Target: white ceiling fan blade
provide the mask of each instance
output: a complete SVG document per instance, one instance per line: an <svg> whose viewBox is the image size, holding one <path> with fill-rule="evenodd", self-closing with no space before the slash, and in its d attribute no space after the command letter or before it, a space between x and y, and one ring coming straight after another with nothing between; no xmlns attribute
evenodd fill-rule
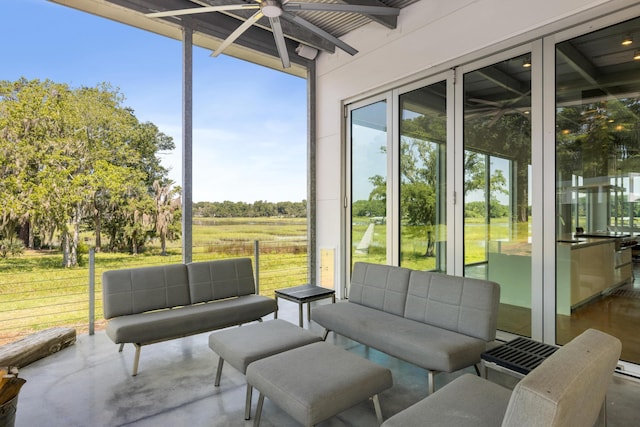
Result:
<svg viewBox="0 0 640 427"><path fill-rule="evenodd" d="M261 12L260 10L250 17L244 22L224 40L221 44L211 55L213 57L217 57L227 47L231 44L244 32L263 16L262 10Z"/></svg>
<svg viewBox="0 0 640 427"><path fill-rule="evenodd" d="M289 21L294 23L312 32L333 44L351 55L354 55L358 53L356 49L334 36L325 31L311 23L293 14L287 12L283 12L282 17Z"/></svg>
<svg viewBox="0 0 640 427"><path fill-rule="evenodd" d="M146 17L155 18L172 16L176 16L215 12L232 10L253 9L258 9L260 6L257 4L237 4L235 5L228 5L210 6L166 11L150 13L145 15Z"/></svg>
<svg viewBox="0 0 640 427"><path fill-rule="evenodd" d="M316 3L305 3L290 2L283 4L283 11L316 11L339 12L357 13L369 15L383 15L398 16L400 12L399 8L388 7L384 6L370 6L362 5L340 4Z"/></svg>
<svg viewBox="0 0 640 427"><path fill-rule="evenodd" d="M283 68L290 68L290 62L288 53L280 20L278 17L271 17L269 18L275 41L277 49L279 53L282 62Z"/></svg>

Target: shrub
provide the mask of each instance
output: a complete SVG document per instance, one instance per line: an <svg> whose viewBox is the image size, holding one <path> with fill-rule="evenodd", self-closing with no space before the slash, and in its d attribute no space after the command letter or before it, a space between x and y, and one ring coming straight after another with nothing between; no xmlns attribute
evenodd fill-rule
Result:
<svg viewBox="0 0 640 427"><path fill-rule="evenodd" d="M13 241L8 239L0 240L0 258L7 258L9 255L14 256L21 255L23 252L25 247L22 241Z"/></svg>

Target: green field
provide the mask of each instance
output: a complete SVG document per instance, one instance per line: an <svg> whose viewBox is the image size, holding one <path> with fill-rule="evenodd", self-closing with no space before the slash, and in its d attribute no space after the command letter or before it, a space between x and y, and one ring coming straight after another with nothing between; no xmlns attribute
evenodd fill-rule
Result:
<svg viewBox="0 0 640 427"><path fill-rule="evenodd" d="M487 260L487 242L492 241L509 239L509 223L508 218L491 219L491 226L485 224L483 218L465 218L465 264L481 263ZM403 225L400 232L401 265L405 267L422 270L436 270L436 257L425 256L427 248L426 227ZM351 234L352 250L352 261L366 261L376 263L386 263L386 249L387 243L386 224L374 224L373 240L365 253L357 252L357 248L371 222L370 218L353 218ZM444 251L446 247L446 227L442 226L434 236L436 254L438 250ZM440 254L443 258L447 254ZM524 227L530 226L528 222Z"/></svg>
<svg viewBox="0 0 640 427"><path fill-rule="evenodd" d="M55 326L74 326L80 333L89 329L89 276L88 255L83 253L81 266L69 269L62 268L62 254L56 251L26 251L23 255L6 259L0 259L0 344L12 341L28 333ZM259 241L259 287L262 295L272 296L275 289L301 284L307 282L307 227L305 218L241 218L229 219L195 218L193 228L193 261L200 261L243 256L254 257L255 241ZM182 262L180 241L169 243L167 256L160 256L159 242L151 241L140 255L133 256L128 254L99 252L95 254L95 315L96 329L100 329L104 323L102 312L101 275L104 270L165 264ZM92 242L92 236L86 235L84 239L89 246Z"/></svg>

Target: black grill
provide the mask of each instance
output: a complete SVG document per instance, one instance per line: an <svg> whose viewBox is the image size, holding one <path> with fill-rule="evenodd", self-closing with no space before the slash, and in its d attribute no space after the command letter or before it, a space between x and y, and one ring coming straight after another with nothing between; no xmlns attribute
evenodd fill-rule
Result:
<svg viewBox="0 0 640 427"><path fill-rule="evenodd" d="M556 351L558 347L534 341L527 338L518 338L482 354L482 359L488 362L492 362L504 367L525 375L542 363L548 357Z"/></svg>

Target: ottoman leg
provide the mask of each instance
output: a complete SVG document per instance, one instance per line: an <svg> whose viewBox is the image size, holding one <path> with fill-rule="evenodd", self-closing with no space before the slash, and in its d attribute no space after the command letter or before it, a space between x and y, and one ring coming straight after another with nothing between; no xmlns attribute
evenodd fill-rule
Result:
<svg viewBox="0 0 640 427"><path fill-rule="evenodd" d="M377 394L372 397L372 398L377 418L379 423L381 424L383 423L383 419L380 405L378 396Z"/></svg>
<svg viewBox="0 0 640 427"><path fill-rule="evenodd" d="M256 412L254 420L254 427L259 427L261 415L264 399L264 394L261 392L259 396Z"/></svg>
<svg viewBox="0 0 640 427"><path fill-rule="evenodd" d="M247 384L246 396L245 413L245 420L249 420L250 418L251 405L252 395L252 387L248 382Z"/></svg>
<svg viewBox="0 0 640 427"><path fill-rule="evenodd" d="M219 357L219 361L214 385L217 387L219 386L221 377L222 369L223 369L224 359L221 357Z"/></svg>

